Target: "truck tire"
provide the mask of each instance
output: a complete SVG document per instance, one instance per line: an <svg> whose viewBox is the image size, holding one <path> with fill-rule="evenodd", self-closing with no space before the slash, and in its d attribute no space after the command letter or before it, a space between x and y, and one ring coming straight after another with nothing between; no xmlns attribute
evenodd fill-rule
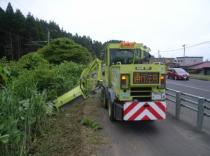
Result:
<svg viewBox="0 0 210 156"><path fill-rule="evenodd" d="M101 102L103 107L106 108L107 108L107 103L109 102L107 102L106 89L104 88L102 88L101 93Z"/></svg>
<svg viewBox="0 0 210 156"><path fill-rule="evenodd" d="M108 113L110 121L115 121L114 114L114 103L112 103L110 97L108 100Z"/></svg>

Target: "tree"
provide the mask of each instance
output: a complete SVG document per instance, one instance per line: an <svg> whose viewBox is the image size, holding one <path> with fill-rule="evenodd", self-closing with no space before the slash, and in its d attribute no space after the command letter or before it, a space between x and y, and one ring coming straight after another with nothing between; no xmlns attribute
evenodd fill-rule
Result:
<svg viewBox="0 0 210 156"><path fill-rule="evenodd" d="M26 18L26 26L25 33L26 37L30 40L28 41L39 40L39 38L37 34L36 26L36 22L34 17L32 17L34 16L30 14L32 13L29 13Z"/></svg>
<svg viewBox="0 0 210 156"><path fill-rule="evenodd" d="M5 20L5 14L4 10L0 7L0 57L2 58L4 56L4 52L5 38L5 34L4 27L5 25L3 21Z"/></svg>
<svg viewBox="0 0 210 156"><path fill-rule="evenodd" d="M6 25L6 27L5 28L9 31L14 31L14 13L13 9L10 2L9 4L8 2L8 5L6 9L6 13L5 11L6 15L5 13L6 16L5 21L4 21Z"/></svg>
<svg viewBox="0 0 210 156"><path fill-rule="evenodd" d="M0 7L0 57L5 56L10 59L17 59L21 56L42 47L46 44L48 33L49 30L50 34L50 38L51 40L62 37L68 38L72 40L76 43L81 45L84 47L94 55L96 56L100 56L100 52L103 46L101 42L92 40L89 36L79 36L77 33L75 36L59 27L60 26L53 21L49 22L36 18L30 13L25 17L18 8L15 13L10 2L5 11Z"/></svg>
<svg viewBox="0 0 210 156"><path fill-rule="evenodd" d="M14 20L16 32L17 34L24 35L25 23L25 18L21 11L18 9L17 9L14 15Z"/></svg>
<svg viewBox="0 0 210 156"><path fill-rule="evenodd" d="M74 41L67 38L59 38L54 40L48 45L39 50L38 53L40 54L47 60L51 63L58 64L62 63L64 61L71 61L77 63L87 64L91 59L91 55L89 51L87 49L76 43Z"/></svg>

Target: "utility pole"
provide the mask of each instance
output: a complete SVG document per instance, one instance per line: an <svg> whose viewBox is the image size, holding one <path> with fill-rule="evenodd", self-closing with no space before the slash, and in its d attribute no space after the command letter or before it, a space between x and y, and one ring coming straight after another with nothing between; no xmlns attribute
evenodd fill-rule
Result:
<svg viewBox="0 0 210 156"><path fill-rule="evenodd" d="M50 32L48 28L48 46L50 42Z"/></svg>
<svg viewBox="0 0 210 156"><path fill-rule="evenodd" d="M184 49L184 54L183 55L185 58L185 53L186 45L184 45L186 44L182 45Z"/></svg>
<svg viewBox="0 0 210 156"><path fill-rule="evenodd" d="M160 50L158 50L158 59L160 63Z"/></svg>

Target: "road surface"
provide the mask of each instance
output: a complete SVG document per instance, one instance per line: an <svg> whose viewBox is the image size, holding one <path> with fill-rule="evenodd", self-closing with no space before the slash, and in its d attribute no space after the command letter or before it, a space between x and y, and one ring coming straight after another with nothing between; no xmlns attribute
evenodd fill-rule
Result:
<svg viewBox="0 0 210 156"><path fill-rule="evenodd" d="M183 81L179 80L175 81L176 80L167 80L167 88L169 88L181 91L188 93L190 93L194 95L203 96L201 97L209 98L210 100L210 81L205 81L192 79L188 81Z"/></svg>
<svg viewBox="0 0 210 156"><path fill-rule="evenodd" d="M174 115L174 104L170 103L168 105L168 110L167 119L162 121L148 122L110 122L108 118L107 112L105 109L101 109L101 117L104 134L106 136L108 144L102 148L99 155L105 156L107 155L112 156L210 156L210 133L208 133L210 130L208 126L205 125L206 131L200 132L196 131L195 127L196 119L195 121L196 116L195 113L187 110L181 110L181 120L179 121L175 120ZM167 83L167 87L194 94L201 96L208 97L210 96L210 82L197 80L183 81L178 81L169 80ZM205 124L210 125L210 121L209 118Z"/></svg>
<svg viewBox="0 0 210 156"><path fill-rule="evenodd" d="M188 81L183 81L179 80L175 81L176 80L167 80L167 88L169 88L183 92L189 93L195 95L210 99L210 81L205 81L193 79L192 79ZM194 112L188 109L184 108L182 108L181 111L181 120L185 122L195 126L196 122L197 116L196 112ZM210 134L210 117L204 117L203 130ZM169 112L174 114L175 112L174 108L174 104L168 102L168 110ZM208 104L210 107L210 103L205 103ZM210 111L206 111L209 113L210 115ZM194 98L193 100L195 100Z"/></svg>

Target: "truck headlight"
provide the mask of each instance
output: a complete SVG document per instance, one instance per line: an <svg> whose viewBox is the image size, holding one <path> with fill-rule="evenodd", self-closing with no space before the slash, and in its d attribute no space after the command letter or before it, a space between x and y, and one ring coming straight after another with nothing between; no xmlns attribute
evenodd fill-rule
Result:
<svg viewBox="0 0 210 156"><path fill-rule="evenodd" d="M120 80L121 84L121 88L124 89L128 89L129 87L129 80L130 82L129 78L129 74L121 74Z"/></svg>
<svg viewBox="0 0 210 156"><path fill-rule="evenodd" d="M166 75L161 74L163 75L160 76L160 88L165 88L166 86Z"/></svg>

